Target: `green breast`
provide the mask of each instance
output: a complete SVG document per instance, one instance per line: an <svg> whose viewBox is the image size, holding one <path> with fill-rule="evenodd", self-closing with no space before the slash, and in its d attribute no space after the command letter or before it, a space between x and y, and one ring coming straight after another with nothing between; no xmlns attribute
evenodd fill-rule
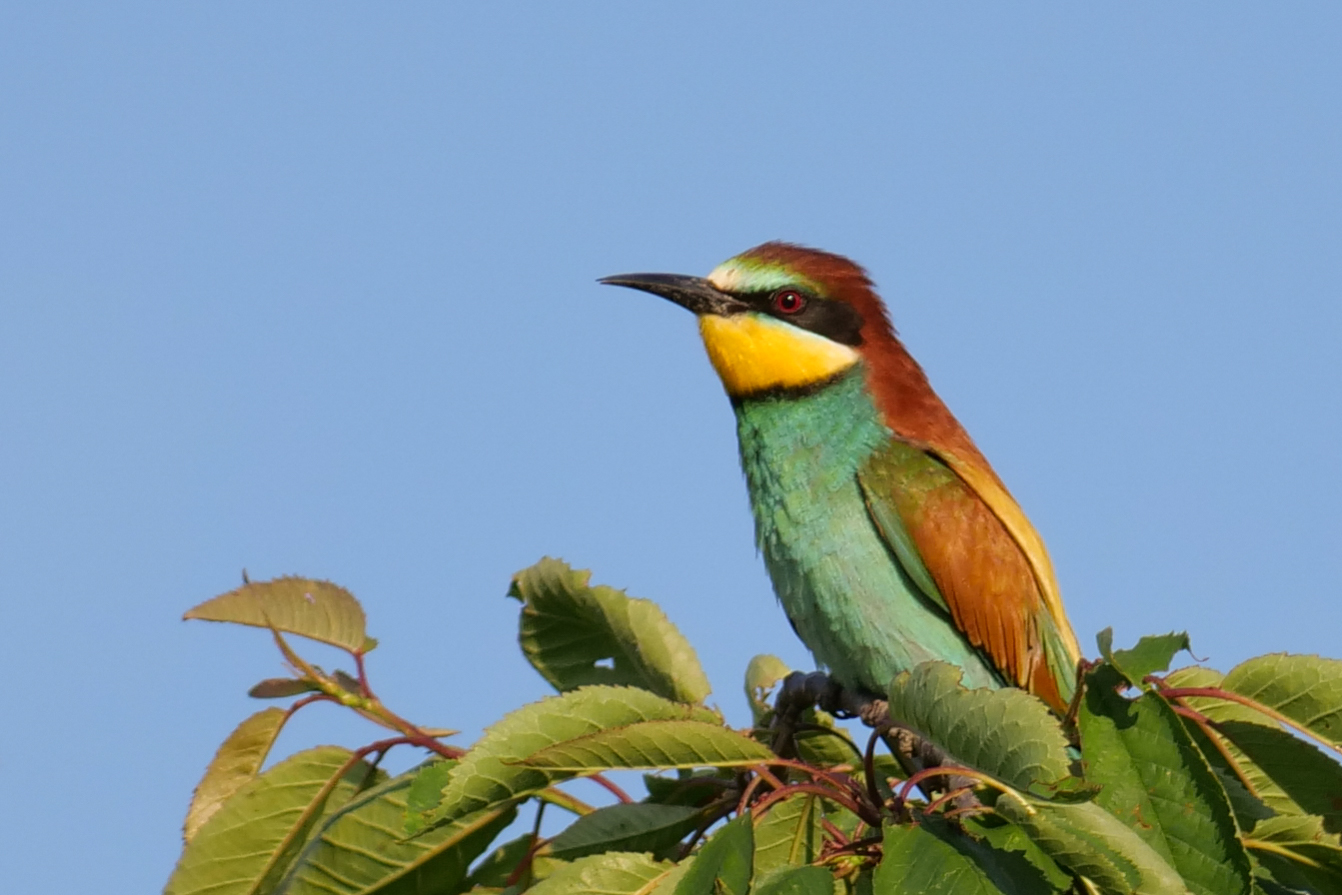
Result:
<svg viewBox="0 0 1342 895"><path fill-rule="evenodd" d="M891 437L870 397L861 365L819 392L748 399L736 404L741 455L756 524L757 540L778 597L795 629L819 662L844 684L883 693L892 676L928 659L944 659L965 669L964 683L969 686L1001 686L1000 680L978 651L969 646L943 612L920 596L871 522L857 480L858 466Z"/></svg>

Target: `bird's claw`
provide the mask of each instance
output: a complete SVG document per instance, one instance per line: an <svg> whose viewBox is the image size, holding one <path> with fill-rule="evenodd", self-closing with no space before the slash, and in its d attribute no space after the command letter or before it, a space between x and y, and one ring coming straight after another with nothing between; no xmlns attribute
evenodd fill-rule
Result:
<svg viewBox="0 0 1342 895"><path fill-rule="evenodd" d="M792 757L795 752L794 735L806 712L817 707L828 711L840 701L843 690L841 686L828 675L822 672L792 672L783 679L775 701L773 718L770 727L774 734L772 747L776 753L784 757Z"/></svg>
<svg viewBox="0 0 1342 895"><path fill-rule="evenodd" d="M805 712L815 707L839 718L858 718L866 726L878 732L906 773L910 775L928 768L948 766L948 775L929 778L920 787L930 799L933 790L948 791L974 785L972 780L953 773L954 762L940 747L918 735L915 731L891 719L887 701L860 690L848 689L823 672L806 673L797 671L784 678L776 698L771 729L774 733L773 750L782 757L794 757L795 751L794 736ZM952 800L957 808L979 807L980 803L972 791L965 791Z"/></svg>
<svg viewBox="0 0 1342 895"><path fill-rule="evenodd" d="M813 707L822 706L827 699L832 700L835 693L842 688L823 672L813 672L809 673L793 671L783 679L775 704L775 716L798 715Z"/></svg>

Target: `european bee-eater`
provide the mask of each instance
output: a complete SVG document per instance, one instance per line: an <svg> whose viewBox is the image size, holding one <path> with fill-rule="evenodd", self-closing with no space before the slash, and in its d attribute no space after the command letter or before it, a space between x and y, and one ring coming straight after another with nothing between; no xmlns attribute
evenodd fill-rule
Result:
<svg viewBox="0 0 1342 895"><path fill-rule="evenodd" d="M1064 611L1053 570L1041 539L968 434L932 389L921 367L901 344L865 270L842 256L772 241L728 260L704 278L666 274L608 276L600 282L654 293L695 313L704 344L736 412L741 460L755 520L757 541L779 600L798 635L840 685L881 695L895 674L936 658L960 666L967 687L1024 687L1061 713L1072 696L1080 650Z"/></svg>

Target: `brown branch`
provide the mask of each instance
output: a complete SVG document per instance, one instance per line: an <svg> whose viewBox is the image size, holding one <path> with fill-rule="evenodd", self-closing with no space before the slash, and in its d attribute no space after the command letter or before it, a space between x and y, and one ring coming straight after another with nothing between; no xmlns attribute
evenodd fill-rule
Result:
<svg viewBox="0 0 1342 895"><path fill-rule="evenodd" d="M623 804L629 804L635 801L624 790L604 776L598 773L590 775L588 778L610 792Z"/></svg>
<svg viewBox="0 0 1342 895"><path fill-rule="evenodd" d="M962 786L950 790L933 800L923 809L923 813L930 813L942 805L967 793L972 792L973 786Z"/></svg>
<svg viewBox="0 0 1342 895"><path fill-rule="evenodd" d="M1179 715L1194 723L1212 744L1247 791L1256 798L1261 798L1256 788L1249 780L1246 773L1226 745L1214 727L1214 722L1201 713L1187 706L1180 699L1171 707Z"/></svg>
<svg viewBox="0 0 1342 895"><path fill-rule="evenodd" d="M1337 752L1342 753L1342 747L1277 711L1246 696L1217 687L1168 687L1163 680L1152 675L1144 680L1154 684L1167 699L1210 698L1238 703L1276 721L1283 726L1290 728L1311 739Z"/></svg>
<svg viewBox="0 0 1342 895"><path fill-rule="evenodd" d="M811 793L838 803L873 826L879 826L882 820L878 810L874 811L868 806L862 804L847 793L842 793L816 783L794 783L772 792L756 803L752 808L752 814L763 814L776 803L798 792Z"/></svg>
<svg viewBox="0 0 1342 895"><path fill-rule="evenodd" d="M906 799L913 786L926 779L937 776L959 776L977 780L986 785L1003 792L1010 790L990 775L967 767L951 765L939 765L934 767L926 768L914 774L904 782L898 794L900 799Z"/></svg>

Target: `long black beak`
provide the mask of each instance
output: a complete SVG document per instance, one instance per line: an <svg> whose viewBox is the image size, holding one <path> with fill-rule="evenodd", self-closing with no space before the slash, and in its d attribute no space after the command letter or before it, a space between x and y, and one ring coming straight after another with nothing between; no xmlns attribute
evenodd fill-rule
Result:
<svg viewBox="0 0 1342 895"><path fill-rule="evenodd" d="M717 289L704 278L672 274L641 273L606 277L597 281L603 284L622 286L647 292L663 297L699 315L711 314L724 316L745 310L747 305L732 296Z"/></svg>

